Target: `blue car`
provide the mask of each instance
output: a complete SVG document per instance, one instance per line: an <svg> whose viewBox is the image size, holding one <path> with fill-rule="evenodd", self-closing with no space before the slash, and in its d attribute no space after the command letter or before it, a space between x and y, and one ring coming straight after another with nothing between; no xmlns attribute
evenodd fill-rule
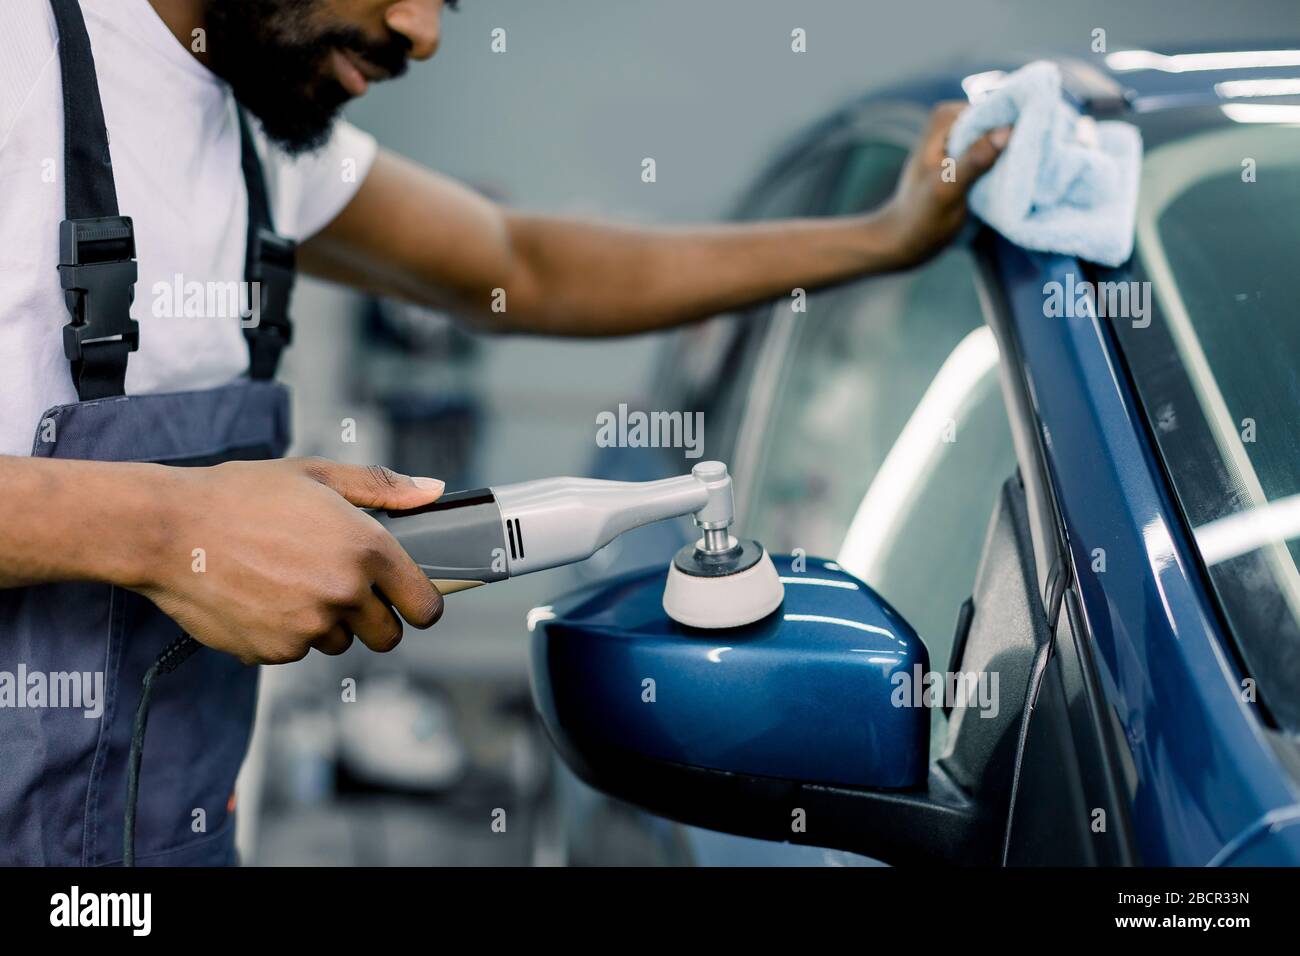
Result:
<svg viewBox="0 0 1300 956"><path fill-rule="evenodd" d="M686 525L641 528L592 561L588 588L561 602L533 635L535 695L567 770L559 782L570 863L831 864L1296 865L1300 857L1300 250L1300 59L1291 51L1116 52L1085 63L1059 60L1068 94L1086 114L1136 123L1145 145L1134 257L1119 270L1023 249L982 227L923 267L785 300L680 333L666 349L657 408L704 412L706 457L728 461L737 481L738 528L771 551L788 582L811 565L825 587L787 587L786 609L764 632L736 636L732 683L685 651L705 636L677 634L654 604L667 562L690 535ZM814 125L749 190L740 218L855 214L885 201L935 102L978 95L1016 66L1006 64L871 96ZM827 652L807 622L833 620L917 640L866 684L846 644ZM592 687L643 665L687 698L649 718ZM899 723L880 702L922 670L984 681L957 704L942 691ZM681 473L694 464L678 450L605 449L596 468L604 478L646 479Z"/></svg>

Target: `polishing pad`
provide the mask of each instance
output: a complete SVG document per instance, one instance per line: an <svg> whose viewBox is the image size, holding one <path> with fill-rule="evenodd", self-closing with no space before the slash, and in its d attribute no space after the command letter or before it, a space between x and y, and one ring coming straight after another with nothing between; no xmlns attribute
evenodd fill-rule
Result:
<svg viewBox="0 0 1300 956"><path fill-rule="evenodd" d="M669 617L683 625L711 629L738 627L758 621L775 611L783 601L784 589L772 561L761 545L751 541L742 541L729 551L719 555L706 554L695 545L689 545L678 552L669 570L663 598L663 607Z"/></svg>

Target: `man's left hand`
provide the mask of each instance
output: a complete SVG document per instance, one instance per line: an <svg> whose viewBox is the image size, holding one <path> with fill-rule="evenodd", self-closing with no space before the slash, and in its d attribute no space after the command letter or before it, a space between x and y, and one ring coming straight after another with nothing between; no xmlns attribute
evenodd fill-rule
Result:
<svg viewBox="0 0 1300 956"><path fill-rule="evenodd" d="M989 131L979 139L951 166L952 175L944 176L944 162L948 157L946 144L950 128L967 104L950 100L935 107L921 142L908 159L894 195L879 213L891 232L901 267L916 265L935 254L954 237L966 219L968 193L977 180L992 167L1008 141L1011 127L1004 127Z"/></svg>

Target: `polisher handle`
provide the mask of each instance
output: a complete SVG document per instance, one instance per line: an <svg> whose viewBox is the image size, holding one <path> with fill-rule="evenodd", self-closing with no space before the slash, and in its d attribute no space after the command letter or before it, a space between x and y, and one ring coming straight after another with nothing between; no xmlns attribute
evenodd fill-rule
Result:
<svg viewBox="0 0 1300 956"><path fill-rule="evenodd" d="M446 494L434 503L415 509L373 512L373 516L383 525L444 594L509 577L503 517L491 488Z"/></svg>

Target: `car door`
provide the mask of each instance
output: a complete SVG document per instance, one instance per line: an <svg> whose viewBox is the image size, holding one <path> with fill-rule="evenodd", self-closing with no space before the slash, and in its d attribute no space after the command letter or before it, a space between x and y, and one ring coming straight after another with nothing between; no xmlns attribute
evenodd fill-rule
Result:
<svg viewBox="0 0 1300 956"><path fill-rule="evenodd" d="M1001 486L1017 465L998 384L998 347L982 316L974 261L968 249L957 247L911 273L871 278L808 296L806 312L781 299L771 307L760 337L748 341L750 375L720 400L744 411L735 422L733 459L741 528L772 550L835 558L875 587L911 621L927 644L935 667L947 667L960 608L972 592L986 529ZM888 106L879 125L868 118L849 123L853 135L816 212L842 215L874 209L891 195L923 111ZM849 854L749 840L682 826L674 832L692 860L702 864L859 864L871 861ZM943 708L932 710L932 753L942 752L947 719Z"/></svg>
<svg viewBox="0 0 1300 956"><path fill-rule="evenodd" d="M1036 668L1027 685L1003 687L1003 700L1015 713L1021 741L1011 741L1017 780L1024 771L1019 802L1009 781L1006 820L1016 807L1016 825L1006 833L1002 859L1014 863L1123 863L1133 859L1119 764L1099 699L1088 634L1062 561L1055 523L1018 549L999 553L993 545L1008 501L1007 486L1023 487L1019 471L1026 471L1036 512L1051 515L1052 489L1038 454L1037 427L1015 354L1001 355L1000 341L1015 353L1015 342L997 315L998 292L975 247L958 243L922 267L901 275L872 278L811 297L807 313L774 322L766 344L771 367L756 375L750 410L736 455L745 479L743 527L774 550L829 556L877 589L912 623L928 647L932 669L969 669L965 643L980 609L972 597L979 582L1002 576L1024 580L1026 599L1020 607L984 605L985 625L1037 634ZM866 143L845 165L832 213L868 208L888 192L889 143ZM954 763L963 760L945 707L932 709L931 756ZM1042 590L1044 565L1053 568L1055 583ZM1021 490L1019 523L1032 523Z"/></svg>
<svg viewBox="0 0 1300 956"><path fill-rule="evenodd" d="M987 527L1001 486L1017 465L999 385L997 343L983 321L973 258L967 248L953 248L918 271L877 277L811 295L802 313L783 300L774 305L741 405L745 408L733 451L743 529L771 549L834 558L873 585L915 626L929 647L934 667L947 668L960 609L972 592ZM890 196L907 155L906 132L890 130L895 135L870 137L850 150L828 195L825 213L850 213L874 208ZM698 863L808 863L807 849L780 844L753 846L753 842L683 827L682 837ZM947 720L943 708L933 709L932 754L942 753ZM830 854L821 863L867 862L850 854Z"/></svg>

